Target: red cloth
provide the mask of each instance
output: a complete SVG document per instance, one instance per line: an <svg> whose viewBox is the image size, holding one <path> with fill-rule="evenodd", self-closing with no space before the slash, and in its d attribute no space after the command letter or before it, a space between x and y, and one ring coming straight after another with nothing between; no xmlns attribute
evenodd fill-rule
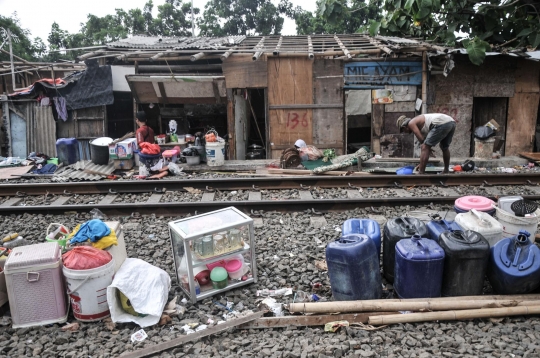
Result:
<svg viewBox="0 0 540 358"><path fill-rule="evenodd" d="M139 143L139 145L142 148L141 153L146 154L150 154L154 155L156 154L160 154L161 150L160 146L156 144L145 142Z"/></svg>
<svg viewBox="0 0 540 358"><path fill-rule="evenodd" d="M137 129L136 134L137 142L139 145L144 142L151 143L151 144L155 143L154 137L155 135L153 129L148 126L144 125Z"/></svg>

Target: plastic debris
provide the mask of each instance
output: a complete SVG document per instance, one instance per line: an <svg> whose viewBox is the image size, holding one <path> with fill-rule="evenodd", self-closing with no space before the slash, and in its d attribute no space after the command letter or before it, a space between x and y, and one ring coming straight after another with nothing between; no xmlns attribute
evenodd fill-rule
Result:
<svg viewBox="0 0 540 358"><path fill-rule="evenodd" d="M292 295L292 288L284 288L276 290L271 290L265 289L256 291L256 296L259 297L276 297Z"/></svg>
<svg viewBox="0 0 540 358"><path fill-rule="evenodd" d="M61 328L63 332L64 331L76 332L79 330L80 326L78 322L74 322L66 325Z"/></svg>
<svg viewBox="0 0 540 358"><path fill-rule="evenodd" d="M91 214L93 219L98 219L103 220L107 218L107 216L102 212L99 209L95 208L91 210L90 213Z"/></svg>
<svg viewBox="0 0 540 358"><path fill-rule="evenodd" d="M162 326L172 322L172 320L170 316L166 314L162 314L162 315L158 323L159 326Z"/></svg>
<svg viewBox="0 0 540 358"><path fill-rule="evenodd" d="M264 299L261 303L262 305L267 307L268 309L269 310L273 312L276 317L279 317L284 315L283 311L282 304L277 302L276 300L270 297Z"/></svg>
<svg viewBox="0 0 540 358"><path fill-rule="evenodd" d="M148 336L144 330L145 329L141 329L133 334L132 333L131 340L133 342L141 342L145 340Z"/></svg>
<svg viewBox="0 0 540 358"><path fill-rule="evenodd" d="M194 330L197 332L201 331L207 328L209 326L205 325L201 325L199 326Z"/></svg>
<svg viewBox="0 0 540 358"><path fill-rule="evenodd" d="M341 327L347 327L349 326L349 322L344 320L342 321L335 321L327 323L325 325L324 331L327 332L335 332Z"/></svg>

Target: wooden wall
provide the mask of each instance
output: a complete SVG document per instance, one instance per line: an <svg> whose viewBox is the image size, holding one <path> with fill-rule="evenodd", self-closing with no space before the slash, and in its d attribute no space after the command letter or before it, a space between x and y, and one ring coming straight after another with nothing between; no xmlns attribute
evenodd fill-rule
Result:
<svg viewBox="0 0 540 358"><path fill-rule="evenodd" d="M505 155L517 155L521 152L533 152L540 97L540 64L534 61L519 59L517 62L517 67L515 75L515 92L514 96L510 97L508 103L508 111Z"/></svg>
<svg viewBox="0 0 540 358"><path fill-rule="evenodd" d="M292 147L295 141L300 138L308 144L313 144L313 113L311 108L304 108L313 104L313 62L307 58L281 58L268 58L268 71L269 145L271 152L271 158L279 158L283 149ZM275 108L279 105L283 108Z"/></svg>

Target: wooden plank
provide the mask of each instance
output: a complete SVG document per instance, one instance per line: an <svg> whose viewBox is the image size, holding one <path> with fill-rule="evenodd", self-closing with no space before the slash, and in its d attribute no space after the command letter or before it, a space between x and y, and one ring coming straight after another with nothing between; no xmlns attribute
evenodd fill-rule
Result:
<svg viewBox="0 0 540 358"><path fill-rule="evenodd" d="M540 161L540 153L534 152L520 152L519 155L529 160L534 162L536 161Z"/></svg>
<svg viewBox="0 0 540 358"><path fill-rule="evenodd" d="M231 56L224 61L222 65L222 70L226 80L225 82L227 88L264 88L268 86L268 70L266 61L262 60L262 58L257 61L253 61L250 57L235 56Z"/></svg>
<svg viewBox="0 0 540 358"><path fill-rule="evenodd" d="M385 112L415 112L415 102L396 102L384 105L385 107Z"/></svg>
<svg viewBox="0 0 540 358"><path fill-rule="evenodd" d="M515 72L515 92L519 93L526 92L531 92L536 93L540 92L540 67L537 62L523 59L519 59Z"/></svg>
<svg viewBox="0 0 540 358"><path fill-rule="evenodd" d="M67 196L59 196L56 200L51 203L52 206L58 206L63 205L71 199L71 197Z"/></svg>
<svg viewBox="0 0 540 358"><path fill-rule="evenodd" d="M389 135L385 135L380 138L381 152L381 156L384 158L394 158L413 157L414 147L413 134L391 134Z"/></svg>
<svg viewBox="0 0 540 358"><path fill-rule="evenodd" d="M373 312L369 313L338 314L334 315L298 315L278 317L263 317L240 326L237 328L244 329L261 329L285 327L320 326L327 324L325 323L344 320L349 322L349 324L354 323L367 323L369 316L373 316ZM377 315L384 315L395 314L395 312L377 312Z"/></svg>
<svg viewBox="0 0 540 358"><path fill-rule="evenodd" d="M336 154L340 155L344 154L344 132L345 128L344 113L343 106L339 109L321 109L313 110L313 143L318 149L332 148L336 150Z"/></svg>
<svg viewBox="0 0 540 358"><path fill-rule="evenodd" d="M108 194L98 203L101 205L105 205L113 203L117 196L116 194Z"/></svg>
<svg viewBox="0 0 540 358"><path fill-rule="evenodd" d="M204 192L201 199L201 202L209 202L214 201L215 196L215 192Z"/></svg>
<svg viewBox="0 0 540 358"><path fill-rule="evenodd" d="M506 140L505 155L516 155L521 152L532 152L533 148L540 96L540 93L516 93L513 97L509 98Z"/></svg>
<svg viewBox="0 0 540 358"><path fill-rule="evenodd" d="M384 110L385 105L379 104L376 104L372 105L372 137L380 138L383 134L384 119L385 115Z"/></svg>
<svg viewBox="0 0 540 358"><path fill-rule="evenodd" d="M170 340L170 341L153 345L142 349L131 352L125 352L120 355L120 357L131 358L145 357L151 355L179 346L188 342L195 341L207 336L223 332L230 329L260 318L264 315L265 311L260 311L243 317L231 320L215 326L192 334L182 336L178 338Z"/></svg>
<svg viewBox="0 0 540 358"><path fill-rule="evenodd" d="M0 168L0 180L10 179L14 179L15 177L19 177L20 175L28 173L33 167L34 166L20 166L16 167L10 167Z"/></svg>
<svg viewBox="0 0 540 358"><path fill-rule="evenodd" d="M381 154L381 149L380 138L376 138L372 137L371 144L371 152L373 152L377 154Z"/></svg>
<svg viewBox="0 0 540 358"><path fill-rule="evenodd" d="M262 193L258 191L256 192L250 191L248 195L248 200L251 201L261 201L262 199Z"/></svg>
<svg viewBox="0 0 540 358"><path fill-rule="evenodd" d="M313 100L312 75L312 61L307 58L268 58L268 105L305 104L311 104ZM269 140L273 159L279 158L281 151L274 150L273 145L287 145L292 146L297 139L302 138L307 144L312 144L313 132L313 118L312 109L281 109L279 110L269 110Z"/></svg>
<svg viewBox="0 0 540 358"><path fill-rule="evenodd" d="M161 97L162 96L158 97L153 85L149 82L130 82L130 87L134 89L131 91L136 94L138 104L139 103L162 103Z"/></svg>
<svg viewBox="0 0 540 358"><path fill-rule="evenodd" d="M146 201L146 204L156 204L160 202L163 195L164 194L153 193L150 198Z"/></svg>
<svg viewBox="0 0 540 358"><path fill-rule="evenodd" d="M233 159L237 159L236 148L236 132L235 105L233 91L227 88L228 93L228 97L227 104L227 122L228 144L229 142L228 149L228 158L229 160Z"/></svg>
<svg viewBox="0 0 540 358"><path fill-rule="evenodd" d="M299 190L300 200L313 200L313 198L311 192L306 190Z"/></svg>
<svg viewBox="0 0 540 358"><path fill-rule="evenodd" d="M288 105L273 105L269 106L270 111L271 110L276 109L326 109L339 108L343 108L343 104L290 104Z"/></svg>
<svg viewBox="0 0 540 358"><path fill-rule="evenodd" d="M23 198L19 197L11 197L8 199L0 205L0 206L4 207L15 206L21 202L22 200L23 202Z"/></svg>

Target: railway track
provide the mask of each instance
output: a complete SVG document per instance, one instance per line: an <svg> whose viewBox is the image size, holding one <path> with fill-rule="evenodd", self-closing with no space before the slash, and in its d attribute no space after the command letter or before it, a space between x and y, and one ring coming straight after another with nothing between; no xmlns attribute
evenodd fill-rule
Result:
<svg viewBox="0 0 540 358"><path fill-rule="evenodd" d="M116 215L129 216L135 213L141 215L152 214L170 216L206 212L230 206L234 206L250 214L260 211L296 212L310 210L314 213L321 212L351 210L357 208L372 208L376 214L378 206L420 206L427 207L431 204L442 204L452 206L456 199L470 193L464 192L459 187L441 186L431 190L437 195L426 195L417 183L408 187L400 182L389 184L388 189L380 189L379 197L366 197L369 190L344 181L340 183L342 187L335 188L343 197L321 199L318 190L304 184L295 178L292 182L296 184L293 198L284 199L267 194L272 190L277 191L275 185L266 190L253 185L236 200L228 200L226 195L220 195L224 192L204 183L217 183L221 181L203 180L184 180L174 186L178 191L195 190L196 194L186 200L167 197L171 190L154 186L163 182L153 182L153 186L146 186L147 190L143 195L132 195L143 188L130 185L124 187L119 185L114 188L121 188L122 192L107 186L96 185L84 186L85 190L78 189L73 192L66 189L58 194L52 194L48 185L42 185L41 189L35 191L46 193L30 195L19 190L0 203L0 215L21 214L25 213L38 214L63 214L71 212L87 212L96 207L107 215ZM482 194L494 200L501 196L508 195L507 188L522 189L522 196L530 200L540 200L540 187L529 181L526 186L490 186L483 183ZM87 194L87 188L100 188L98 194ZM293 186L285 177L277 183ZM497 183L498 178L492 175L491 182ZM191 189L195 186L200 186L203 190ZM127 202L135 196L135 202ZM120 184L130 184L134 182L124 182ZM102 192L106 187L111 190ZM90 198L84 201L85 196Z"/></svg>

